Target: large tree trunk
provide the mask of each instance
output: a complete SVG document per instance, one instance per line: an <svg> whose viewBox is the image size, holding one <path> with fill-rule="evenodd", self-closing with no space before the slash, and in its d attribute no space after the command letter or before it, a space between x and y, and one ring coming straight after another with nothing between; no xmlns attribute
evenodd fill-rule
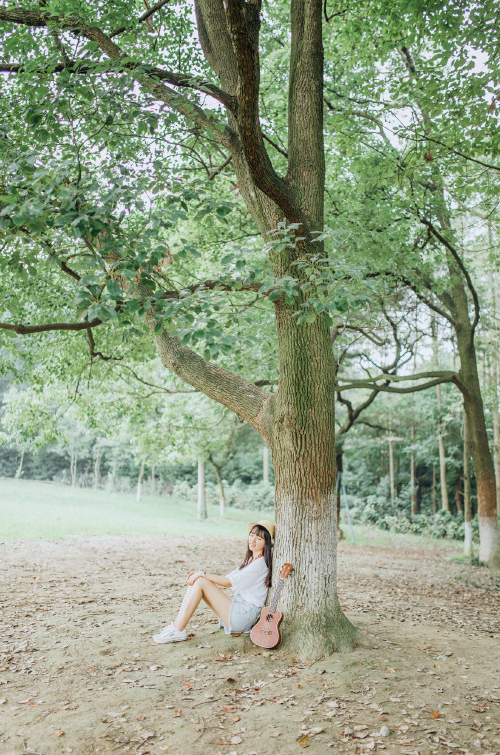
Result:
<svg viewBox="0 0 500 755"><path fill-rule="evenodd" d="M283 561L292 563L295 570L286 582L281 601L285 616L285 642L303 657L316 658L337 648L352 648L356 631L341 611L336 588L336 544L334 387L335 369L328 321L320 314L314 322L297 325L297 315L306 299L299 296L290 304L281 296L275 303L278 346L279 382L277 393L271 395L235 375L201 359L164 331L154 335L162 360L183 379L230 408L259 431L271 449L276 481L275 507L277 524L273 576L275 583ZM259 2L196 0L196 11L200 41L207 59L226 92L238 99L238 108L229 112L228 125L236 133L230 144L239 191L266 242L270 231L293 223L294 244L269 254L276 277L304 275L294 264L298 259L322 254L322 242L311 243L323 229L324 190L322 0L291 0L291 40L288 109L288 170L285 177L275 172L264 144L259 119Z"/></svg>
<svg viewBox="0 0 500 755"><path fill-rule="evenodd" d="M294 568L289 589L283 592L282 606L287 622L286 638L290 647L306 656L321 655L340 648L352 646L354 628L339 608L336 583L337 549L335 478L335 402L330 399L334 394L335 366L330 342L328 325L321 319L310 325L297 327L291 311L284 305L277 308L277 324L280 337L280 379L274 407L274 424L271 444L276 483L276 523L278 536L274 555L277 573L284 562L291 562Z"/></svg>

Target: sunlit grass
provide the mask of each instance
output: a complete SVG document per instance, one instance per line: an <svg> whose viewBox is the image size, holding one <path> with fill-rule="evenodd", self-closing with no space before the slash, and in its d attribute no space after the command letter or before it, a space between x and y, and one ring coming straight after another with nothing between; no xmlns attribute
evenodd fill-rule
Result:
<svg viewBox="0 0 500 755"><path fill-rule="evenodd" d="M438 538L438 539L423 535L418 535L407 533L393 533L386 530L379 529L371 525L354 524L353 529L355 541L355 545L388 548L412 548L419 549L423 548L430 549L448 549L453 552L460 552L463 548L463 543L457 540ZM348 523L342 522L341 526L344 536L344 541L349 544L352 544Z"/></svg>
<svg viewBox="0 0 500 755"><path fill-rule="evenodd" d="M273 514L268 510L255 511L227 508L226 519L220 519L218 506L208 506L208 519L197 520L196 504L191 501L184 501L167 496L144 496L141 502L137 502L133 493L112 493L102 490L71 487L36 481L16 480L2 478L0 482L0 539L6 540L25 539L60 539L78 536L111 535L147 535L156 534L178 536L216 534L226 536L246 535L246 523L264 518L273 519Z"/></svg>

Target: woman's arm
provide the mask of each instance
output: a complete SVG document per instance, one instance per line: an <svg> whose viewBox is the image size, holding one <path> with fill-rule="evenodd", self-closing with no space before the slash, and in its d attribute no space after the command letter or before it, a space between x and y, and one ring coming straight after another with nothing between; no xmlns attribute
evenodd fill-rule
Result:
<svg viewBox="0 0 500 755"><path fill-rule="evenodd" d="M186 581L189 585L193 585L198 578L204 577L213 583L220 586L225 587L230 587L231 583L228 577L200 571L189 573Z"/></svg>

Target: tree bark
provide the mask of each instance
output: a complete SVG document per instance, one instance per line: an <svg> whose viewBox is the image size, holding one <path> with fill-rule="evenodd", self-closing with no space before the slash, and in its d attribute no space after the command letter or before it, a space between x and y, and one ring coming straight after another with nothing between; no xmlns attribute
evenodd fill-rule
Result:
<svg viewBox="0 0 500 755"><path fill-rule="evenodd" d="M200 459L198 461L198 485L197 508L197 515L198 519L202 520L207 518L206 498L205 491L205 464L204 460Z"/></svg>

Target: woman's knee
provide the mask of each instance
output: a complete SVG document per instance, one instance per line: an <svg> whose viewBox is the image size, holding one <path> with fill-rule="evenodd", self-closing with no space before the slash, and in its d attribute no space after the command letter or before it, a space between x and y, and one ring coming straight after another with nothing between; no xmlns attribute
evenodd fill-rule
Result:
<svg viewBox="0 0 500 755"><path fill-rule="evenodd" d="M203 577L199 577L194 584L195 588L197 585L197 587L203 591L204 591L207 586L211 584L213 584L207 578Z"/></svg>

